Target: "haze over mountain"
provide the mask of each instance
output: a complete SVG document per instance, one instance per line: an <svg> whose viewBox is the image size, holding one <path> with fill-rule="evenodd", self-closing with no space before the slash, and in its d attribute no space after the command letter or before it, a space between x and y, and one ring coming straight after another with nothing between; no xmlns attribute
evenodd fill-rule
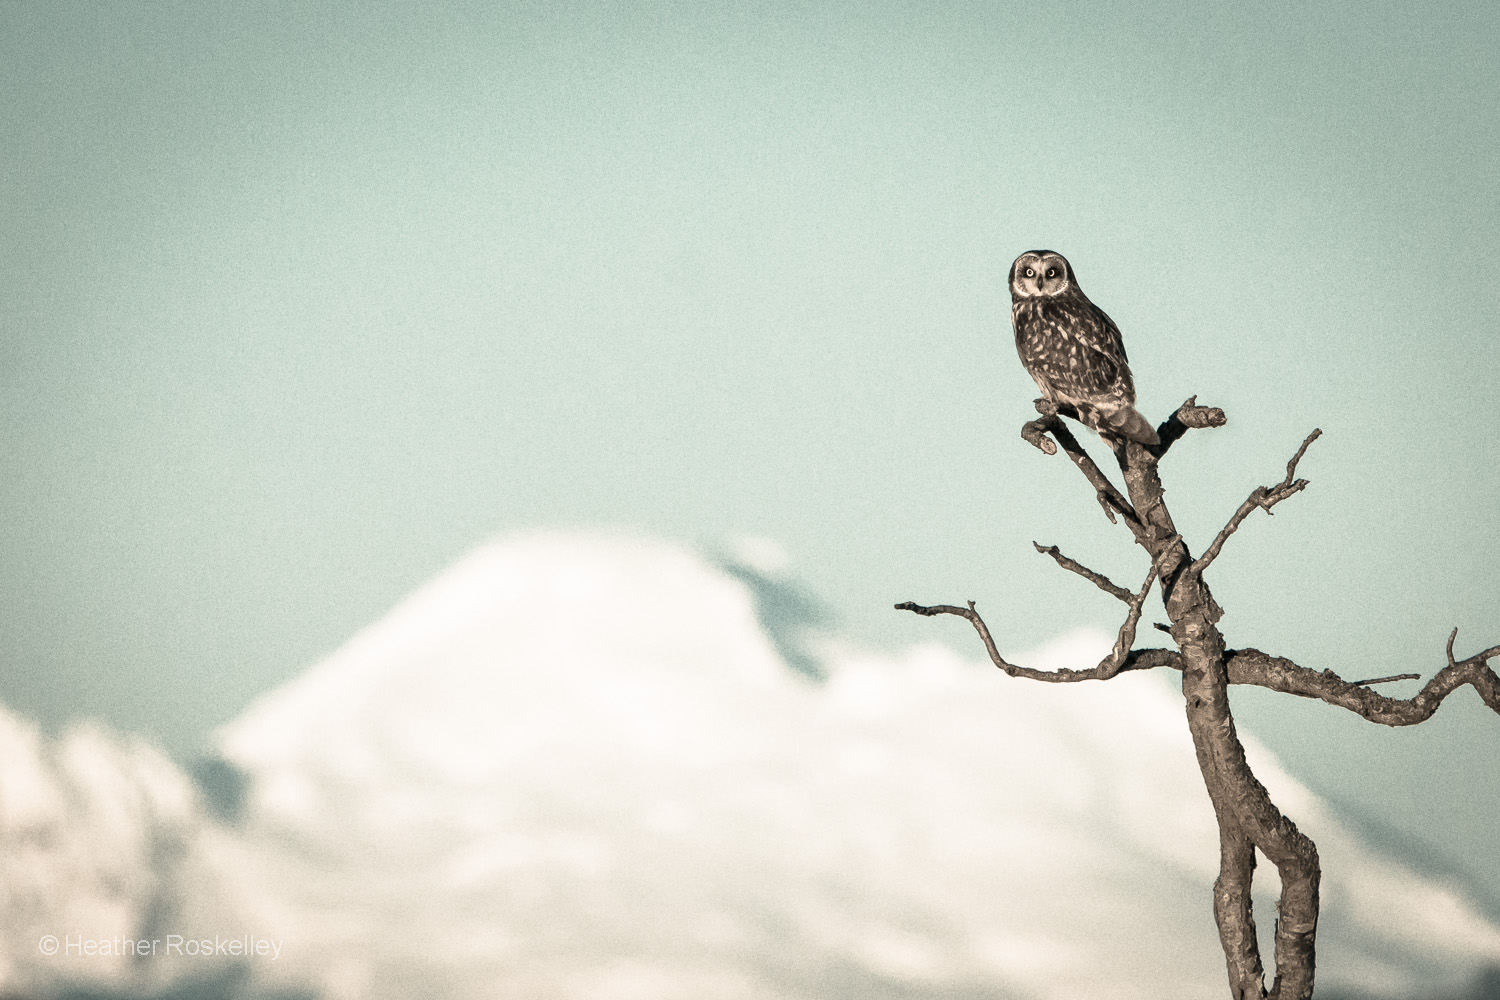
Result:
<svg viewBox="0 0 1500 1000"><path fill-rule="evenodd" d="M860 649L815 626L815 605L780 569L768 543L742 547L717 563L669 544L635 537L553 534L507 538L475 551L292 682L265 695L219 735L219 755L190 778L153 750L88 727L48 742L24 719L0 713L0 837L4 837L0 992L150 997L197 983L198 995L312 995L347 1000L500 996L544 1000L976 997L1204 998L1223 991L1222 962L1209 908L1218 839L1171 678L1150 673L1067 687L1018 682L934 644L887 656ZM1369 844L1250 740L1254 766L1279 802L1319 843L1324 871L1318 996L1408 997L1465 995L1500 959L1500 925L1456 885ZM165 939L244 941L250 955L83 955L83 940ZM1047 668L1095 661L1111 637L1079 632L1018 660ZM1267 892L1257 902L1263 932L1271 928L1275 903ZM43 955L46 934L60 938L60 955Z"/></svg>

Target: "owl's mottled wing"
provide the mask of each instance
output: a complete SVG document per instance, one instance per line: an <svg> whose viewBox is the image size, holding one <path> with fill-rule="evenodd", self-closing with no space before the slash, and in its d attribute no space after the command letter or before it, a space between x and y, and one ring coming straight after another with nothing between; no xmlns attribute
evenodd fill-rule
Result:
<svg viewBox="0 0 1500 1000"><path fill-rule="evenodd" d="M1121 361L1128 362L1128 356L1125 349L1122 336L1117 326L1113 321L1102 309L1090 302L1089 307L1094 315L1095 322L1103 328L1104 334L1103 338L1109 342L1111 350L1116 353Z"/></svg>
<svg viewBox="0 0 1500 1000"><path fill-rule="evenodd" d="M1133 388L1130 384L1130 375L1121 335L1116 325L1101 309L1089 301L1085 314L1080 317L1078 336L1085 354L1080 387L1085 398L1133 401Z"/></svg>
<svg viewBox="0 0 1500 1000"><path fill-rule="evenodd" d="M1018 347L1025 365L1044 390L1061 402L1078 403L1133 402L1134 393L1119 331L1109 317L1087 300L1065 299L1061 301L1034 302L1017 315Z"/></svg>

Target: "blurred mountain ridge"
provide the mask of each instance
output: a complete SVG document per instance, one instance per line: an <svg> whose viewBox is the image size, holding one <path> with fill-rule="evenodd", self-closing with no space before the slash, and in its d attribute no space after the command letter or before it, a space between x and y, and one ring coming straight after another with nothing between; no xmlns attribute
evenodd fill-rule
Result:
<svg viewBox="0 0 1500 1000"><path fill-rule="evenodd" d="M545 533L507 537L475 551L292 682L266 694L220 734L216 754L187 773L140 742L85 725L48 740L28 721L0 710L0 837L4 838L0 996L113 1000L451 997L628 998L1199 997L1222 991L1222 964L1208 906L1218 841L1173 689L1151 674L1070 687L1018 683L936 644L882 654L847 644L764 544L707 557L655 539L616 535ZM1491 998L1500 961L1500 929L1460 886L1376 842L1291 778L1251 740L1257 774L1321 847L1325 877L1319 996ZM276 941L279 956L83 954L82 941L164 940ZM1111 637L1088 633L1064 637L1025 657L1042 668L1096 661ZM1256 895L1265 926L1275 898Z"/></svg>

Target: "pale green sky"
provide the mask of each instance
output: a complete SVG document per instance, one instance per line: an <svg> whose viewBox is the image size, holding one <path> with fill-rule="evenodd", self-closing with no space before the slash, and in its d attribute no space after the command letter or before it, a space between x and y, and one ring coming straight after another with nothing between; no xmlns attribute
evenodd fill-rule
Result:
<svg viewBox="0 0 1500 1000"><path fill-rule="evenodd" d="M1114 627L1114 604L1030 550L1033 537L1133 583L1146 566L1064 460L1043 458L1016 436L1036 391L1014 356L1003 276L1018 251L1044 245L1069 255L1084 287L1123 327L1146 414L1158 420L1191 392L1230 411L1231 426L1179 444L1163 469L1178 524L1198 550L1254 485L1275 480L1308 429L1326 430L1302 466L1313 487L1237 534L1211 574L1229 639L1358 676L1438 669L1448 628L1460 625L1459 653L1500 641L1496 316L1500 309L1500 15L1493 5L930 5L498 5L80 4L2 3L0 15L0 701L49 722L96 714L187 756L258 693L297 673L476 542L512 528L607 524L703 543L746 532L779 538L852 634L887 645L940 638L975 653L962 627L896 614L893 602L978 600L1006 649L1021 649L1079 623ZM1284 697L1239 696L1245 719L1313 786L1456 853L1484 841L1500 808L1500 722L1466 692L1421 729L1394 732ZM1500 861L1474 861L1500 893Z"/></svg>

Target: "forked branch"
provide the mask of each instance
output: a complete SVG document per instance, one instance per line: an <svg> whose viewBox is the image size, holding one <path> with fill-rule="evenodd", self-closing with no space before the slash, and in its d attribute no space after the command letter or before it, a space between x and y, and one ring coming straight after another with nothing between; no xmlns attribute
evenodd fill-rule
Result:
<svg viewBox="0 0 1500 1000"><path fill-rule="evenodd" d="M1109 656L1098 664L1097 668L1104 679L1114 676L1124 668L1130 657L1137 627L1145 600L1158 574L1158 566L1154 561L1147 577L1139 591L1131 597L1128 603L1129 610L1125 621L1118 632L1115 644Z"/></svg>
<svg viewBox="0 0 1500 1000"><path fill-rule="evenodd" d="M1323 702L1348 710L1373 722L1393 727L1419 724L1432 716L1446 697L1465 685L1472 686L1486 706L1500 715L1500 677L1488 662L1500 658L1500 644L1459 660L1452 659L1451 646L1456 629L1449 639L1449 664L1424 685L1418 694L1409 699L1390 698L1369 689L1373 684L1420 679L1420 674L1408 673L1348 682L1331 670L1316 671L1253 648L1226 651L1227 681L1234 685L1252 685ZM1164 666L1181 672L1183 663L1180 652L1164 649L1142 649L1130 652L1121 671ZM1064 679L1093 679L1094 671L1077 671L1078 676Z"/></svg>
<svg viewBox="0 0 1500 1000"><path fill-rule="evenodd" d="M1198 406L1192 396L1157 431L1159 444L1148 447L1134 441L1118 442L1115 451L1129 499L1109 481L1074 438L1061 417L1078 418L1073 409L1038 400L1039 418L1024 425L1021 436L1050 456L1060 444L1088 480L1111 522L1122 515L1153 564L1141 591L1132 593L1050 547L1035 548L1129 606L1112 653L1092 669L1043 671L1008 663L1002 656L975 605L924 607L908 601L895 607L924 615L949 614L965 618L978 632L993 663L1009 675L1054 683L1106 679L1126 671L1166 665L1180 671L1190 733L1221 833L1221 864L1214 905L1232 995L1238 1000L1311 1000L1314 982L1314 950L1319 908L1320 866L1316 847L1274 803L1251 771L1230 710L1228 685L1250 684L1324 701L1385 725L1412 725L1430 717L1445 697L1464 684L1473 686L1488 707L1500 714L1500 678L1489 662L1500 656L1498 645L1458 661L1449 636L1446 665L1411 699L1391 699L1372 690L1374 685L1416 677L1406 674L1349 682L1330 671L1317 672L1253 649L1228 650L1216 623L1222 615L1202 575L1254 509L1268 511L1309 484L1296 476L1297 466L1321 430L1312 431L1291 458L1281 483L1255 488L1198 560L1193 560L1166 507L1157 461L1190 429L1224 425L1223 410ZM1267 991L1251 903L1251 886L1257 852L1275 864L1281 883L1274 934L1277 978ZM1144 601L1158 576L1170 626L1157 625L1171 634L1179 649L1131 649Z"/></svg>
<svg viewBox="0 0 1500 1000"><path fill-rule="evenodd" d="M1351 711L1373 722L1395 727L1417 724L1431 717L1446 697L1461 686L1471 685L1491 710L1500 713L1500 678L1488 662L1500 656L1500 645L1494 646L1461 660L1454 660L1451 644L1457 632L1456 628L1448 642L1448 664L1426 683L1416 695L1408 699L1389 698L1374 691L1368 686L1376 681L1348 682L1330 670L1314 671L1285 658L1273 656L1256 649L1233 650L1228 653L1227 670L1230 684L1249 684L1317 700Z"/></svg>
<svg viewBox="0 0 1500 1000"><path fill-rule="evenodd" d="M1065 416L1077 420L1079 415L1074 407L1044 399L1037 399L1034 406L1041 415L1039 419L1026 422L1021 431L1022 438L1048 455L1056 454L1056 440L1095 489L1098 502L1111 523L1117 523L1117 513L1123 514L1137 539L1150 550L1152 546L1147 541L1151 535L1135 508L1096 465L1061 419ZM1188 430L1223 426L1228 421L1222 408L1196 405L1196 396L1191 396L1157 429L1159 444L1146 450L1157 460Z"/></svg>
<svg viewBox="0 0 1500 1000"><path fill-rule="evenodd" d="M1191 565L1192 572L1199 574L1210 565L1219 554L1228 538L1236 531L1253 510L1260 508L1270 514L1272 507L1305 488L1310 482L1304 479L1294 479L1297 466L1308 448L1322 433L1320 429L1315 429L1307 437L1287 465L1286 475L1281 483L1270 486L1258 486L1240 506L1206 551Z"/></svg>
<svg viewBox="0 0 1500 1000"><path fill-rule="evenodd" d="M1157 576L1157 568L1154 564L1140 590L1133 594L1124 591L1129 609L1112 650L1095 668L1088 670L1065 668L1055 671L1043 671L1010 663L1001 655L986 624L971 600L963 607L949 605L923 606L910 601L896 604L895 609L909 611L923 616L952 615L967 619L979 635L993 663L1010 676L1055 683L1094 680L1106 680L1126 670L1147 669L1169 664L1181 658L1176 651L1161 649L1131 650L1143 605Z"/></svg>

